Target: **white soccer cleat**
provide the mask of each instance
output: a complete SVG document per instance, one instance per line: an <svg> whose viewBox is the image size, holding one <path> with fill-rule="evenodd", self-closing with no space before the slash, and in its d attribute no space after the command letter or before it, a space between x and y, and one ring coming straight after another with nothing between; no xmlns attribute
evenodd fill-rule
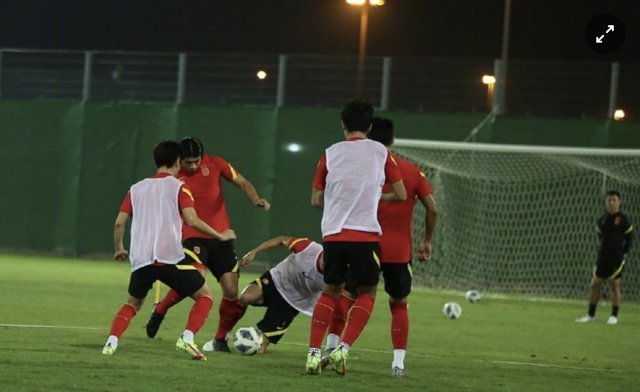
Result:
<svg viewBox="0 0 640 392"><path fill-rule="evenodd" d="M616 316L611 315L608 319L607 322L607 324L612 325L616 325L618 322L618 320Z"/></svg>
<svg viewBox="0 0 640 392"><path fill-rule="evenodd" d="M584 323L591 322L595 320L595 317L589 316L590 315L585 315L575 320L576 322L580 323Z"/></svg>
<svg viewBox="0 0 640 392"><path fill-rule="evenodd" d="M205 351L210 352L214 351L214 340L209 340L211 341L208 341L203 345L202 350Z"/></svg>

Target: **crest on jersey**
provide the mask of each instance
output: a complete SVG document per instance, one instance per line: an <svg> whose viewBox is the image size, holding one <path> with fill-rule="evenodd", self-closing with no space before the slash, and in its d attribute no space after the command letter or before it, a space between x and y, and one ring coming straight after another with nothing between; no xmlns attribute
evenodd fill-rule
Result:
<svg viewBox="0 0 640 392"><path fill-rule="evenodd" d="M200 247L198 246L194 246L193 250L194 252L195 253L199 255L201 251Z"/></svg>
<svg viewBox="0 0 640 392"><path fill-rule="evenodd" d="M201 167L201 173L205 176L209 176L209 169L207 167L203 167L202 169Z"/></svg>
<svg viewBox="0 0 640 392"><path fill-rule="evenodd" d="M268 285L269 283L269 279L265 278L262 278L262 282L264 285Z"/></svg>
<svg viewBox="0 0 640 392"><path fill-rule="evenodd" d="M615 217L614 220L614 225L619 225L621 220L621 218L619 215Z"/></svg>

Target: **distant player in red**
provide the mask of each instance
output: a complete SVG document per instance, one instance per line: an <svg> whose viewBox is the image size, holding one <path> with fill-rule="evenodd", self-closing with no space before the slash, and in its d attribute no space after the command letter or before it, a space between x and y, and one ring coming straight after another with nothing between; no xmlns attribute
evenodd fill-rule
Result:
<svg viewBox="0 0 640 392"><path fill-rule="evenodd" d="M216 230L221 231L231 229L231 225L227 212L221 186L222 179L232 183L242 190L252 204L268 211L271 207L267 200L259 196L254 186L221 157L205 154L203 146L199 139L194 137L186 137L181 143L183 157L181 161L182 167L178 177L189 187L195 200L195 209L199 216ZM203 273L206 265L221 285L223 297L220 303L218 328L214 340L214 351L230 352L227 342L227 336L244 312L244 308L238 304L238 264L233 241L220 241L206 237L199 232L186 225L183 228L183 244L186 253L196 260ZM156 307L147 324L147 333L149 337L154 337L168 309L183 298L172 289Z"/></svg>
<svg viewBox="0 0 640 392"><path fill-rule="evenodd" d="M424 234L418 246L418 260L423 261L430 260L432 249L431 242L437 218L437 209L430 185L420 168L398 156L393 156L400 170L407 193L407 199L402 202L393 202L381 201L378 210L378 217L383 233L380 241L381 257L381 268L385 283L385 290L389 296L389 305L392 316L391 333L394 355L392 366L392 375L400 377L404 376L404 358L407 345L409 328L408 309L408 296L411 290L412 276L412 222L414 206L419 200L426 209ZM348 278L345 292L339 302L338 311L334 315L334 319L329 329L327 348L335 347L344 326L344 318L354 301L351 297L355 296L356 290L353 283ZM375 117L372 128L367 137L381 143L388 148L394 143L394 128L391 120ZM389 184L384 186L383 192L388 191Z"/></svg>
<svg viewBox="0 0 640 392"><path fill-rule="evenodd" d="M346 104L341 113L343 131L346 140L330 146L320 160L313 183L311 205L323 209L321 228L323 236L325 289L314 307L306 367L307 374L319 374L321 370L321 344L343 290L348 270L357 288L357 297L348 318L341 343L328 356L337 374L345 375L348 351L368 322L373 308L375 292L379 278L380 265L379 256L379 238L382 232L377 219L378 205L381 199L396 200L406 200L406 192L398 167L385 147L376 142L366 139L366 135L370 130L373 117L373 107L367 102L357 100ZM382 194L382 188L385 181L391 184L392 194Z"/></svg>
<svg viewBox="0 0 640 392"><path fill-rule="evenodd" d="M156 280L162 281L182 296L190 296L196 301L191 310L186 328L176 344L177 349L187 353L195 359L202 360L206 359L194 343L194 336L205 322L213 301L211 292L204 279L191 264L194 261L184 254L181 242L181 230L183 223L212 238L224 241L235 239L235 233L229 229L219 233L199 219L194 209L194 202L190 192L183 183L175 178L179 170L181 149L177 142L165 141L156 145L153 151L157 172L155 176L139 181L131 187L121 206L114 228L115 260L130 259L131 269L128 301L117 313L113 321L108 339L102 351L103 355L113 355L118 347L119 339L141 307L148 292ZM127 222L132 215L130 252L125 249L123 239Z"/></svg>

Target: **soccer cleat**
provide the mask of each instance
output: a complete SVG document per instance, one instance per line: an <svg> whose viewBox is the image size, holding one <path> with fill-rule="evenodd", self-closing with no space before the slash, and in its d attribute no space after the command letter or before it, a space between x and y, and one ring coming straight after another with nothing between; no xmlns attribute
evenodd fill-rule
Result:
<svg viewBox="0 0 640 392"><path fill-rule="evenodd" d="M591 322L595 320L595 317L593 317L589 315L585 315L575 320L576 322L583 323Z"/></svg>
<svg viewBox="0 0 640 392"><path fill-rule="evenodd" d="M405 377L406 375L404 369L396 366L394 366L392 370L392 376L395 377Z"/></svg>
<svg viewBox="0 0 640 392"><path fill-rule="evenodd" d="M320 365L322 369L326 368L329 363L329 355L335 348L336 347L332 348L331 348L324 350L321 356L321 360Z"/></svg>
<svg viewBox="0 0 640 392"><path fill-rule="evenodd" d="M104 347L102 351L102 354L105 355L110 355L110 356L114 354L116 350L117 349L110 344L112 343L107 343Z"/></svg>
<svg viewBox="0 0 640 392"><path fill-rule="evenodd" d="M208 341L203 345L202 350L203 351L211 352L214 351L214 340L209 340L211 341Z"/></svg>
<svg viewBox="0 0 640 392"><path fill-rule="evenodd" d="M146 325L146 331L147 335L150 339L155 337L164 318L165 317L155 312L155 306L154 309Z"/></svg>
<svg viewBox="0 0 640 392"><path fill-rule="evenodd" d="M312 375L318 375L322 373L321 361L317 354L313 353L309 353L307 357L307 360L305 370L307 374Z"/></svg>
<svg viewBox="0 0 640 392"><path fill-rule="evenodd" d="M230 353L231 351L228 345L228 343L226 339L215 339L213 345L213 351Z"/></svg>
<svg viewBox="0 0 640 392"><path fill-rule="evenodd" d="M186 341L181 336L176 343L176 349L191 355L192 359L197 360L201 360L206 361L206 357L199 351L196 344L192 341Z"/></svg>
<svg viewBox="0 0 640 392"><path fill-rule="evenodd" d="M329 363L331 363L335 372L340 375L346 375L346 363L348 355L348 350L344 349L342 345L340 345L332 351L329 355Z"/></svg>
<svg viewBox="0 0 640 392"><path fill-rule="evenodd" d="M616 325L618 322L618 320L616 316L611 315L608 319L607 322L607 324L612 325Z"/></svg>

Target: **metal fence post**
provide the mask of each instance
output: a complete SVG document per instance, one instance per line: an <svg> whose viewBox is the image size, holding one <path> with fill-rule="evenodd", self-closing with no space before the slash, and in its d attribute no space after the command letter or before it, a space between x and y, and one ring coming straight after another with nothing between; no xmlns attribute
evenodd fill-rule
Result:
<svg viewBox="0 0 640 392"><path fill-rule="evenodd" d="M619 63L615 62L612 62L611 67L610 90L609 99L608 118L613 119L616 108L618 91L619 79Z"/></svg>
<svg viewBox="0 0 640 392"><path fill-rule="evenodd" d="M3 51L4 50L0 49L0 99L2 99L2 59Z"/></svg>
<svg viewBox="0 0 640 392"><path fill-rule="evenodd" d="M502 77L501 70L501 59L494 59L494 75L496 79L495 84L499 87L494 89L494 93L491 102L491 106L492 114L496 115L501 114L501 109L503 102L503 89L500 87L502 82L501 81Z"/></svg>
<svg viewBox="0 0 640 392"><path fill-rule="evenodd" d="M85 102L89 101L91 97L91 88L92 70L92 66L93 52L89 51L85 51L84 62L83 86L82 95L82 101Z"/></svg>
<svg viewBox="0 0 640 392"><path fill-rule="evenodd" d="M382 81L381 92L381 110L385 110L385 111L389 109L389 104L390 82L392 62L392 58L386 55L383 59Z"/></svg>
<svg viewBox="0 0 640 392"><path fill-rule="evenodd" d="M285 101L286 78L287 64L287 55L279 55L278 76L277 90L276 103L276 107L279 108L283 106Z"/></svg>
<svg viewBox="0 0 640 392"><path fill-rule="evenodd" d="M177 89L176 98L175 104L179 105L184 104L185 94L186 74L187 58L187 54L183 52L179 54L178 61Z"/></svg>

